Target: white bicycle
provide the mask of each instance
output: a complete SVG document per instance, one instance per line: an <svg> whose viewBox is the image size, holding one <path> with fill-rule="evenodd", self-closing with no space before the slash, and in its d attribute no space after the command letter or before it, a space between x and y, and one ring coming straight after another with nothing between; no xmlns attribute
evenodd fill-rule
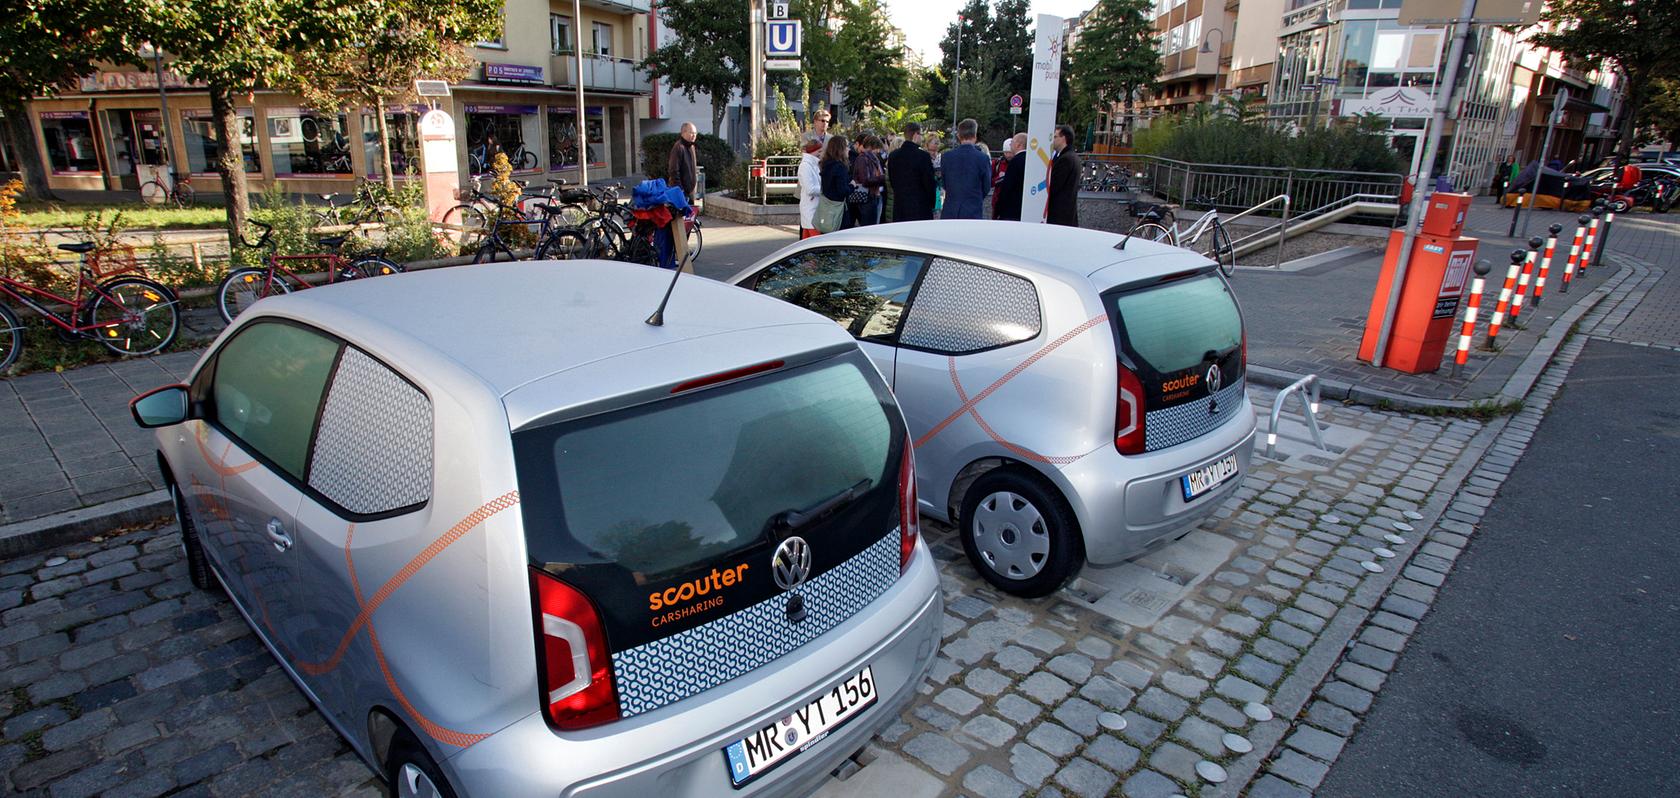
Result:
<svg viewBox="0 0 1680 798"><path fill-rule="evenodd" d="M1201 197L1196 199L1197 204L1207 204L1211 208L1186 227L1179 227L1175 215L1174 206L1133 201L1130 205L1131 214L1136 220L1128 236L1165 243L1194 250L1217 263L1222 273L1228 277L1233 275L1235 264L1234 248L1229 235L1219 220L1216 204L1217 199L1228 191L1214 197ZM1198 244L1205 236L1209 238L1208 245L1197 249Z"/></svg>

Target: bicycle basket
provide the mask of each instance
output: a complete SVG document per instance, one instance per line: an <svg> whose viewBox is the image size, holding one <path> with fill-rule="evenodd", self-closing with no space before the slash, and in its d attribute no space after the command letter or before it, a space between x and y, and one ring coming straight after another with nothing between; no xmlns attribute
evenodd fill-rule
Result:
<svg viewBox="0 0 1680 798"><path fill-rule="evenodd" d="M96 279L102 279L128 273L146 274L145 269L140 263L132 246L124 244L115 244L89 253L87 259L87 266Z"/></svg>

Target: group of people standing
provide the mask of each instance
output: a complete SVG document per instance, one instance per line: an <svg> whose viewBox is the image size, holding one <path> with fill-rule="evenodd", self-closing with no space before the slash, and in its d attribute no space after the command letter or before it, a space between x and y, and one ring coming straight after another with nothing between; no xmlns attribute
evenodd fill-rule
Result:
<svg viewBox="0 0 1680 798"><path fill-rule="evenodd" d="M1021 220L1028 140L1024 132L1006 140L1001 157L995 160L978 138L978 123L966 118L955 127L957 146L939 154L924 147L922 126L912 121L904 127L902 143L889 154L885 142L870 133L860 136L855 146L843 135L828 133L828 114L819 110L813 122L813 130L803 137L799 181L801 239L825 232L880 222L886 190L891 189L892 221L989 218L1000 220ZM1081 164L1071 146L1073 131L1065 124L1055 130L1049 173L1045 222L1077 227Z"/></svg>

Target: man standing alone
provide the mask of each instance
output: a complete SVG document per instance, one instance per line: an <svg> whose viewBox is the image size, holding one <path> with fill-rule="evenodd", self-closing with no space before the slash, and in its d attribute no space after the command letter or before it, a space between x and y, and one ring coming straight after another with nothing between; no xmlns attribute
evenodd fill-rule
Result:
<svg viewBox="0 0 1680 798"><path fill-rule="evenodd" d="M1074 134L1071 126L1063 124L1057 127L1052 139L1053 154L1048 177L1046 216L1046 223L1078 227L1078 196L1081 180L1081 160L1072 150L1071 143Z"/></svg>
<svg viewBox="0 0 1680 798"><path fill-rule="evenodd" d="M887 158L887 177L893 193L893 221L932 220L936 186L932 157L920 147L921 129L919 123L911 122L906 125L904 143Z"/></svg>
<svg viewBox="0 0 1680 798"><path fill-rule="evenodd" d="M942 215L943 219L984 219L984 200L991 190L991 175L990 158L976 145L978 124L971 117L959 123L956 129L959 146L946 153L942 161L946 199Z"/></svg>
<svg viewBox="0 0 1680 798"><path fill-rule="evenodd" d="M695 142L697 138L697 129L694 124L686 122L681 126L678 140L673 145L668 156L667 172L669 185L682 188L687 199L692 203L696 199L697 183L697 159L695 151Z"/></svg>

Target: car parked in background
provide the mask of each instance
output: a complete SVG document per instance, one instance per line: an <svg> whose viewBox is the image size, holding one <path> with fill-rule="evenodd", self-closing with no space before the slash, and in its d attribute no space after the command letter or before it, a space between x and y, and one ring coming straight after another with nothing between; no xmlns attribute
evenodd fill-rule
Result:
<svg viewBox="0 0 1680 798"><path fill-rule="evenodd" d="M892 384L915 443L922 512L957 525L969 559L986 579L1004 590L1027 596L1045 595L1063 585L1083 564L1114 565L1190 530L1232 493L1249 467L1256 421L1245 391L1245 335L1237 301L1213 261L1176 247L1091 230L995 221L939 221L886 224L822 235L788 247L733 276L730 282L820 313L846 328Z"/></svg>
<svg viewBox="0 0 1680 798"><path fill-rule="evenodd" d="M676 284L662 327L644 322L670 284L670 272L612 262L497 264L348 283L260 301L217 338L185 383L136 398L135 420L157 430L158 464L175 500L191 580L203 589L219 582L264 643L337 731L400 795L745 796L797 794L811 789L909 703L935 656L943 614L934 562L919 538L912 447L888 386L850 337L817 315L698 277Z"/></svg>

